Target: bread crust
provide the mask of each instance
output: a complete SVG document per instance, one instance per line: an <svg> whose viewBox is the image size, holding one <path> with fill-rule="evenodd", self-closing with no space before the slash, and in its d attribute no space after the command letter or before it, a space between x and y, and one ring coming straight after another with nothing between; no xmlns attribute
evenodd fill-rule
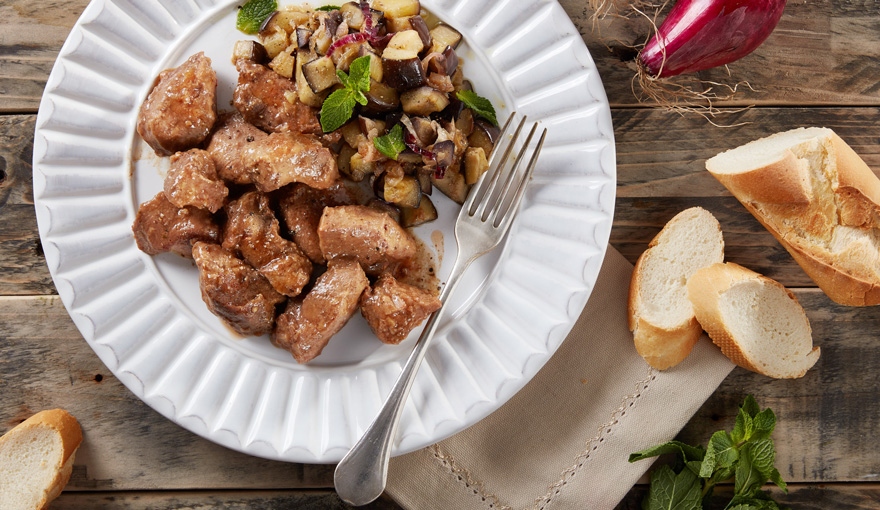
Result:
<svg viewBox="0 0 880 510"><path fill-rule="evenodd" d="M51 501L58 497L68 482L71 476L76 453L83 439L82 430L78 422L73 416L63 409L54 409L38 412L0 437L0 448L13 441L19 433L28 429L46 428L55 431L61 439L62 447L62 455L57 465L52 467L55 471L55 475L49 485L43 489L43 497L36 509L46 509Z"/></svg>
<svg viewBox="0 0 880 510"><path fill-rule="evenodd" d="M781 373L764 370L742 347L724 321L720 308L720 298L723 292L743 280L756 279L785 291L789 298L798 303L796 296L778 282L734 263L729 262L711 265L696 272L688 282L688 295L700 324L712 340L731 361L742 368L774 378L802 378L819 357L820 347L814 347L808 356L813 363L807 363L803 369L796 372Z"/></svg>
<svg viewBox="0 0 880 510"><path fill-rule="evenodd" d="M880 227L880 180L849 145L829 129L816 129L819 135L814 139L821 150L827 151L823 172L828 180L822 183L830 192L814 196L806 203L795 199L801 192L795 176L803 174L807 160L796 157L790 148L782 150L784 157L769 165L734 173L722 172L714 158L706 162L706 169L733 194L760 223L775 237L807 274L828 297L837 303L849 306L871 306L880 304L880 268L847 255L847 249L833 254L827 247L837 227L853 227L864 230L865 239L871 239L871 231ZM790 192L769 186L765 174L773 172L780 174L778 185L791 188ZM810 141L804 137L801 142Z"/></svg>
<svg viewBox="0 0 880 510"><path fill-rule="evenodd" d="M666 370L682 362L690 353L702 334L703 329L693 315L686 320L671 327L661 326L653 323L641 316L643 305L640 293L644 280L648 276L644 267L646 260L650 257L651 250L658 246L667 228L673 227L684 216L685 210L674 217L650 242L634 266L628 294L628 325L634 336L634 344L637 351L651 367L660 370ZM690 209L697 209L710 216L712 215L700 207ZM723 254L723 238L720 245ZM718 226L718 233L720 238L720 226Z"/></svg>
<svg viewBox="0 0 880 510"><path fill-rule="evenodd" d="M717 169L709 168L711 163L707 162L707 168L728 190L748 190L750 199L767 203L791 205L809 205L812 198L812 191L810 186L808 164L798 158L791 152L787 151L781 155L780 159L760 168L735 173L721 172Z"/></svg>

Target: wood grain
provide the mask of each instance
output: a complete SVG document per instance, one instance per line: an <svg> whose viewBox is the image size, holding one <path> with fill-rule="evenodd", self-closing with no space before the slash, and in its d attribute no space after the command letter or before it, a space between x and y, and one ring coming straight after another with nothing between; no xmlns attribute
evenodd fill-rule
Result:
<svg viewBox="0 0 880 510"><path fill-rule="evenodd" d="M64 492L51 506L51 510L154 510L158 509L173 510L193 509L206 510L344 510L353 508L340 500L333 491L230 491L194 492L178 491L118 492L99 492L91 493ZM389 499L382 498L360 508L364 510L395 510L401 508Z"/></svg>
<svg viewBox="0 0 880 510"><path fill-rule="evenodd" d="M880 105L880 90L875 71L880 50L880 23L874 2L852 2L845 0L821 0L817 2L789 2L779 25L767 41L752 54L729 66L730 77L725 69L705 71L697 77L703 81L727 83L748 82L756 91L743 86L733 100L719 105ZM0 4L0 31L3 35L0 58L0 112L36 112L44 86L61 45L78 17L87 4L87 0L60 2L56 0L15 0ZM641 104L633 91L632 46L644 42L651 31L644 19L627 20L608 18L594 25L586 0L561 0L560 2L579 30L592 54L603 80L609 100L613 106L631 106ZM698 89L707 86L696 83Z"/></svg>

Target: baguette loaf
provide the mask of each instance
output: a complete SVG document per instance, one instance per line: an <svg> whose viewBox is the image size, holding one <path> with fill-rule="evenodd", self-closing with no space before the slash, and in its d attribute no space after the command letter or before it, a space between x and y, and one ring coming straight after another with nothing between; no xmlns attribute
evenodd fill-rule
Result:
<svg viewBox="0 0 880 510"><path fill-rule="evenodd" d="M71 476L75 454L82 440L82 431L76 419L64 410L56 409L37 413L12 429L0 438L0 507L4 510L39 510L47 508L50 502L60 494Z"/></svg>
<svg viewBox="0 0 880 510"><path fill-rule="evenodd" d="M801 267L832 300L843 305L864 306L880 304L880 180L851 148L829 128L798 128L770 136L717 155L706 162L706 167L787 250Z"/></svg>
<svg viewBox="0 0 880 510"><path fill-rule="evenodd" d="M686 283L691 274L701 268L723 260L724 242L718 221L705 209L695 207L683 211L670 220L651 242L647 250L640 256L635 265L631 282L628 303L629 329L633 331L636 350L654 368L664 370L675 366L687 357L702 334L702 328L695 318L692 306L687 297Z"/></svg>
<svg viewBox="0 0 880 510"><path fill-rule="evenodd" d="M688 294L698 320L713 341L731 361L744 368L774 378L800 378L817 362L821 349L813 346L811 328L807 317L795 296L778 282L733 263L720 263L706 267L695 272L687 283Z"/></svg>

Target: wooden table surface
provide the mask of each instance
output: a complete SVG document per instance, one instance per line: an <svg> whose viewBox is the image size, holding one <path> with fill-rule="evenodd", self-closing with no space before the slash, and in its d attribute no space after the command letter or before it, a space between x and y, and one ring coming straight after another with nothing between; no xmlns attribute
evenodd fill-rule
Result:
<svg viewBox="0 0 880 510"><path fill-rule="evenodd" d="M731 79L723 69L701 73L703 80L746 81L752 86L720 106L755 106L718 119L734 127L714 127L699 115L682 115L639 102L633 92L631 70L624 60L629 52L602 41L637 42L645 38L644 24L619 20L592 25L586 0L562 0L562 5L579 28L596 61L612 107L618 155L618 197L610 243L633 262L666 221L681 210L698 204L715 214L724 230L727 259L754 269L792 288L806 310L823 357L803 379L779 382L737 368L685 428L680 438L704 445L712 431L731 426L738 405L748 392L777 413L777 466L792 490L775 496L794 510L880 508L880 457L876 446L880 431L880 399L876 388L880 363L880 308L851 308L835 305L823 295L773 238L704 169L704 160L719 152L773 132L809 125L832 127L875 169L880 171L880 7L877 0L790 0L777 30L757 52L730 66ZM35 119L41 94L57 53L88 0L6 0L0 3L0 278L0 432L4 432L41 408L66 407L84 423L85 435L69 485L52 509L305 508L346 508L332 491L332 466L287 464L267 461L230 451L200 438L170 422L138 400L111 375L81 337L58 298L41 251L33 205L31 166ZM635 508L644 488L637 486L619 508ZM385 497L368 508L389 509L398 507Z"/></svg>

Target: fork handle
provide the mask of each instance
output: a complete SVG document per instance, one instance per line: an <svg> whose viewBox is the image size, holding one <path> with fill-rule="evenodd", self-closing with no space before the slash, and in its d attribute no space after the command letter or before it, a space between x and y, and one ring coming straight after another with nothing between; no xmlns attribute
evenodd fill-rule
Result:
<svg viewBox="0 0 880 510"><path fill-rule="evenodd" d="M436 330L447 300L473 259L463 261L458 256L445 286L439 297L442 306L430 316L413 350L377 416L359 440L339 463L334 471L334 483L337 494L345 502L355 506L366 505L379 497L385 489L391 449L402 412L419 367Z"/></svg>

